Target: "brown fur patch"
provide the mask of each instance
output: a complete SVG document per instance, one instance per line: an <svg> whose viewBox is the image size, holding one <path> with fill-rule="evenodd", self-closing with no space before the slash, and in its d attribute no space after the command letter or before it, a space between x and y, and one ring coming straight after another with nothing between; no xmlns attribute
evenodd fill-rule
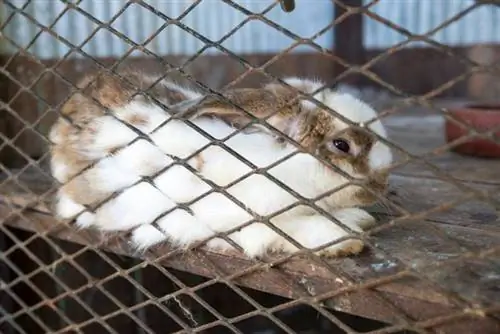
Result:
<svg viewBox="0 0 500 334"><path fill-rule="evenodd" d="M165 98L168 100L169 104L175 104L183 101L187 99L187 97L183 94L179 92L173 91L169 90L171 91L166 91L167 94L158 99L161 101L165 99ZM154 92L155 94L155 96L160 97L158 93L159 92Z"/></svg>
<svg viewBox="0 0 500 334"><path fill-rule="evenodd" d="M62 165L60 164L64 164L66 168L66 174L64 178L58 181L61 182L66 182L77 174L91 164L91 161L86 160L81 158L75 151L66 145L58 145L51 148L51 153L52 163Z"/></svg>
<svg viewBox="0 0 500 334"><path fill-rule="evenodd" d="M205 163L205 162L201 153L194 156L195 164L195 168L197 171L201 171L202 170Z"/></svg>
<svg viewBox="0 0 500 334"><path fill-rule="evenodd" d="M124 120L132 125L137 126L145 126L148 122L148 118L142 115L136 114L134 114L130 116L132 117L128 117L124 119Z"/></svg>
<svg viewBox="0 0 500 334"><path fill-rule="evenodd" d="M182 101L188 98L181 91L173 89L177 85L169 84L164 80L157 81L161 76L150 76L146 74L132 70L125 70L118 73L118 75L105 72L89 75L85 77L77 83L78 91L75 91L69 100L63 107L62 114L78 114L81 116L85 114L91 114L95 116L99 116L103 114L103 107L108 108L112 108L122 106L130 101L134 97L140 98L150 102L150 97L166 105L174 104Z"/></svg>
<svg viewBox="0 0 500 334"><path fill-rule="evenodd" d="M79 175L63 186L61 189L66 195L76 202L83 205L94 205L104 200L108 196L112 193L105 193L98 190L99 188L95 186L96 182L92 177L92 169L83 174Z"/></svg>

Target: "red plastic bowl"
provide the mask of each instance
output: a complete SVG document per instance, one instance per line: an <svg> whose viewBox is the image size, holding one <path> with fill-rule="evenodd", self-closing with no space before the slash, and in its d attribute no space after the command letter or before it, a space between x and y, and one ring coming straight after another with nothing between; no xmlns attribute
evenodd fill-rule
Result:
<svg viewBox="0 0 500 334"><path fill-rule="evenodd" d="M472 136L464 142L453 147L452 150L458 153L481 157L500 158L500 104L468 105L461 108L450 109L449 112L452 116L468 125L468 127L462 126L451 120L447 117L445 122L446 138L447 142L452 142L468 134L468 128L475 129L479 132L485 132L496 128L495 133L497 137L496 142L488 136L482 138L478 136Z"/></svg>

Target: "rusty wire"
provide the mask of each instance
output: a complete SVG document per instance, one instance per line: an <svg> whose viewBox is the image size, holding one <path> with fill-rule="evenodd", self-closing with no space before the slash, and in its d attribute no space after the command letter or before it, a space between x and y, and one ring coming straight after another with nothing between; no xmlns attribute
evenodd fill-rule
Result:
<svg viewBox="0 0 500 334"><path fill-rule="evenodd" d="M378 198L397 210L400 215L356 236L369 246L395 262L400 271L366 282L357 282L355 278L314 254L315 249L302 249L296 254L279 256L273 259L260 259L236 272L228 272L197 248L214 238L223 238L237 250L241 248L227 236L233 232L258 221L263 223L296 246L302 246L268 221L274 217L299 205L306 204L335 221L349 232L354 232L315 204L320 198L328 196L341 189L334 189L314 199L305 198L266 172L295 154L287 156L267 167L257 171L257 167L223 143L235 134L218 141L188 121L190 126L249 166L253 171L222 187L204 179L213 189L186 204L188 206L215 191L222 193L254 217L236 228L198 242L189 248L188 254L200 260L210 268L212 279L190 288L161 264L166 261L183 255L181 250L170 250L162 255L150 249L144 256L144 262L124 270L100 249L125 242L126 235L118 235L106 240L100 240L91 234L82 234L86 244L79 250L69 255L51 238L66 230L66 223L54 222L47 227L29 211L35 202L21 205L7 201L0 202L7 208L0 230L14 241L14 245L5 251L1 258L18 277L1 288L23 308L11 315L3 309L0 322L7 322L19 332L25 332L16 321L21 315L29 315L45 332L53 332L35 312L46 305L55 305L69 295L91 314L90 320L74 323L57 307L51 307L67 325L54 331L62 334L69 331L84 332L83 327L96 322L109 332L117 333L106 321L122 313L138 324L144 332L153 333L152 329L133 312L151 303L159 308L182 328L181 332L199 332L221 325L236 333L242 333L234 324L257 315L265 316L287 333L295 332L273 313L301 304L310 306L348 334L357 332L324 308L324 301L357 291L370 291L381 304L391 309L398 323L373 332L390 333L405 329L420 333L434 332L433 327L467 316L479 314L494 321L498 321L498 305L483 307L476 301L471 301L428 277L422 272L426 266L417 269L381 249L371 239L371 235L408 223L412 219L426 219L430 214L448 209L471 199L479 199L498 207L498 200L493 195L497 190L488 193L474 189L443 171L427 159L475 136L481 136L498 141L495 129L482 133L472 130L467 136L422 155L411 154L397 144L378 137L392 148L405 155L405 160L393 163L391 169L412 161L422 161L436 176L463 191L464 197L441 204L422 212L411 212L378 194ZM10 105L22 92L27 92L46 105L50 105L32 89L48 71L76 90L75 86L56 70L74 51L94 61L100 69L128 82L115 71L135 49L159 60L168 69L142 95L173 71L177 71L204 91L225 99L221 93L194 79L184 69L210 47L214 47L244 66L246 71L225 87L231 87L245 78L248 74L257 72L276 82L286 85L282 80L270 74L266 69L297 45L308 45L337 63L348 68L335 82L353 73L358 73L371 79L390 91L404 97L399 106L416 102L428 107L434 107L429 100L478 71L497 70L500 64L485 66L477 64L465 57L456 55L450 47L434 41L431 37L434 33L459 20L481 4L475 3L425 34L415 35L369 10L378 0L361 7L349 7L337 0L332 2L347 10L345 14L308 39L301 38L264 16L279 3L273 3L260 13L253 13L235 1L223 0L226 4L246 15L246 19L217 41L211 41L203 36L203 31L196 31L182 23L182 19L201 2L196 0L177 18L170 17L143 1L129 1L105 24L81 8L78 2L64 1L66 7L50 26L44 26L26 12L27 2L19 9L6 0L13 13L2 25L2 30L14 15L21 15L41 29L26 48L7 38L11 44L17 46L18 52L11 56L0 71L7 78L22 88L8 101L2 103L2 108L22 123L25 128L33 130L45 114L31 125L22 119ZM458 58L469 66L468 70L422 96L408 96L396 87L391 86L371 71L371 67L388 55L417 40L425 42L444 53ZM342 277L349 282L348 286L317 294L312 293L304 287L294 293L298 298L274 307L263 307L237 285L239 280L253 273L273 269L283 276L278 267L304 254L307 260L328 269L335 277ZM360 13L396 30L409 38L360 66L354 66L316 44L314 40L350 16ZM256 19L294 39L294 44L257 68L220 45L247 22ZM376 288L390 282L395 282L411 276L431 285L450 300L457 311L420 320L415 319ZM251 211L225 190L255 172L266 176L300 200L266 217L261 217ZM70 48L68 52L52 66L43 71L28 85L22 84L7 68L18 55L27 56L39 64L46 66L27 51L40 35L43 30ZM203 41L205 46L181 65L174 66L144 47L169 25L174 25ZM138 44L110 26L133 2L162 18L166 22L143 43ZM221 282L254 307L255 311L228 319L195 293L200 290ZM100 28L104 28L128 43L132 47L109 68L81 48L92 39ZM89 282L75 290L70 288L29 250L29 245L40 238L62 257L52 262L51 268L68 261ZM55 24L71 8L97 24L97 28L78 46L52 31ZM153 266L180 289L161 298L157 298L129 275L145 265ZM182 295L189 295L216 319L205 324L187 323L163 304L167 301L173 300ZM118 277L124 278L148 298L128 308L105 288L105 284ZM96 252L116 272L96 282L75 259L88 251ZM443 267L468 259L479 258L486 259L499 255L499 247L478 251L471 251L459 240L449 235L437 226L431 225L435 232L464 250L459 258L439 262L438 266ZM27 165L15 174L0 164L1 171L28 194L33 192L19 181L19 176L30 167L35 167L48 177L47 173L37 166L37 161L16 147L15 142L19 134L10 139L0 132L0 148L11 147L28 161ZM102 316L93 311L77 294L90 288L98 289L118 306L118 310ZM64 292L55 297L49 297L30 280L39 273L49 274ZM38 268L25 275L8 257L16 251L21 251L37 264ZM28 307L12 289L21 282L33 289L40 298L40 302ZM25 240L20 240L6 225L19 223L32 226L37 233ZM208 147L207 144L185 159L174 159L190 171L195 171L185 162ZM257 122L280 135L285 136L265 122L254 117L237 105L233 105ZM52 195L53 188L41 194L34 194L37 202L43 202ZM299 92L298 97L306 98L320 107L329 109L311 97ZM48 106L46 112L57 112L70 96L56 106ZM327 161L323 161L338 172L351 179L349 175ZM350 239L350 235L323 246L319 249ZM101 203L94 210L119 194L117 192ZM467 125L460 120L451 119L457 124ZM452 118L445 110L441 109L446 118ZM39 134L42 141L49 142L43 134ZM337 117L343 117L333 110L328 110ZM175 208L158 217L155 221L174 210ZM290 144L297 145L289 138L285 138ZM357 125L344 118L352 127ZM140 133L138 139L148 139ZM174 165L159 171L158 175ZM164 110L169 111L168 107L160 105ZM355 184L353 180L344 186Z"/></svg>

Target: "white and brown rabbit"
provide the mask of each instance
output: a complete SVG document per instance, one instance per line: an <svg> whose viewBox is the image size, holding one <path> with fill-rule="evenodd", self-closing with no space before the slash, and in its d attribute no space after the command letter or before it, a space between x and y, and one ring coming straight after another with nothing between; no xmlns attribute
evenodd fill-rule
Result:
<svg viewBox="0 0 500 334"><path fill-rule="evenodd" d="M183 247L231 229L235 229L228 237L237 244L251 257L262 256L269 252L294 252L298 248L261 221L236 230L236 228L255 217L233 201L230 196L262 218L288 207L300 200L263 173L252 173L256 166L259 170L271 166L266 172L306 199L314 199L332 190L338 190L314 202L354 232L358 232L374 223L375 219L359 207L375 203L374 193L383 193L387 186L387 167L392 161L391 150L368 131L350 126L309 100L298 97L297 90L310 94L322 87L322 83L290 77L284 81L296 89L279 84L268 84L256 89L231 89L222 93L229 101L215 96L205 97L200 93L163 79L146 94L135 94L151 85L157 79L134 71L121 73L128 83L110 74L92 75L80 82L81 91L74 93L62 109L62 114L51 130L51 173L61 184L54 202L55 215L61 220L74 220L80 228L94 227L104 231L129 231L132 245L142 250L165 241L177 247ZM307 204L301 204L272 217L269 222L305 247L315 248L351 234L347 230ZM192 123L216 139L223 139L248 122L249 118L237 105L258 118L267 117L267 123L299 144L294 145L261 126L252 126L257 130L240 132L223 143L229 148L251 163L254 168L211 140L183 120L174 118L159 105L176 106L178 112L185 112L188 107L197 104L195 112L190 113ZM376 112L367 105L350 95L324 89L313 98L352 121L361 124L376 117ZM347 239L321 250L319 254L333 256L355 254L363 250L363 242L358 239ZM221 238L212 238L206 245L209 249L223 251L235 248ZM377 119L366 127L384 138L387 133ZM370 188L349 184L349 176L364 180ZM208 180L221 187L227 186L229 197L211 187ZM346 174L327 166L315 157L335 165ZM187 159L188 168L175 160ZM295 152L292 156L282 162L275 162Z"/></svg>

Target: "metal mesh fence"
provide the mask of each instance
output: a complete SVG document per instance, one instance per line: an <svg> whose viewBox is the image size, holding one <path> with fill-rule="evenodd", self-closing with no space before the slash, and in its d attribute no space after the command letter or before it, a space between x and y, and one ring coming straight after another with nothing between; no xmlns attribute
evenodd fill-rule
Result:
<svg viewBox="0 0 500 334"><path fill-rule="evenodd" d="M424 34L415 35L373 12L371 8L380 1L373 1L360 6L350 6L341 1L331 1L342 12L332 23L308 38L298 36L265 17L279 2L271 2L263 12L252 12L235 1L221 0L247 17L219 40L213 41L183 23L183 19L202 2L194 1L179 17L172 17L143 1L130 1L108 22L102 22L82 9L81 1L64 1L66 7L50 25L42 24L26 11L29 1L20 7L6 0L4 4L12 14L2 22L2 31L15 16L22 16L39 29L30 45L44 32L67 46L68 54L49 64L40 61L23 46L3 35L6 42L18 50L3 62L1 73L5 80L18 87L16 92L2 101L2 114L20 124L22 129L9 137L0 131L1 148L15 151L26 163L20 168L10 169L0 163L2 175L0 209L2 238L0 327L3 333L154 333L158 332L257 333L323 333L497 333L500 329L500 264L498 260L500 240L497 213L499 207L498 184L492 177L499 163L491 160L459 160L444 165L438 159L451 149L477 136L498 144L498 126L483 131L452 115L448 109L435 105L432 99L478 72L499 73L498 63L484 65L457 53L455 49L433 40L432 34L458 21L481 6L497 7L488 2L476 2ZM96 95L88 94L90 86L99 87L102 76L133 90L128 99L145 99L170 114L186 104L165 104L154 89L173 73L194 85L205 97L186 111L158 124L151 133L180 118L208 142L186 157L170 156L172 163L114 192L98 203L84 208L89 212L95 212L141 182L157 189L156 177L180 164L190 173L199 173L188 161L213 145L223 148L251 170L222 186L204 177L210 189L144 223L163 233L158 220L180 208L190 212L195 204L214 193L223 194L252 218L232 228L192 243L185 249L169 247L167 242L138 252L129 245L133 230L107 234L95 229L76 229L73 224L83 212L68 221L58 221L51 215L49 207L55 192L64 185L54 180L45 165L51 152L35 158L18 147L18 140L28 132L44 145L51 146L48 136L37 128L49 113L56 113L68 124L80 130L86 121L72 119L72 114L63 115L60 110L77 93L87 96L104 111L101 117L110 117L135 133L136 139L113 150L114 155L142 140L152 145L151 137L119 118ZM306 101L348 124L350 130L366 132L395 151L398 158L390 167L391 171L418 162L417 173L426 170L425 177L412 177L388 195L376 191L363 180L356 179L317 152L306 151L348 181L315 197L306 196L272 174L272 169L299 154L304 147L268 122L279 110L260 118L226 93L254 72L292 91L295 97L285 102L288 108L299 100ZM359 124L313 97L329 87L321 87L308 94L269 72L268 68L298 45L304 45L346 69L335 78L334 84L353 74L369 79L398 97L389 108L379 112L376 119ZM415 41L425 43L439 52L458 60L467 70L423 95L409 95L385 81L371 70L374 65ZM314 40L355 14L368 17L403 34L407 39L363 64L353 64L316 44ZM422 153L410 152L403 144L368 130L372 122L396 116L416 104L467 130L467 134L449 143L439 144ZM250 20L257 20L295 41L290 46L259 67L223 47L223 43ZM347 231L344 236L318 247L306 248L272 222L273 218L300 206L307 206ZM380 222L360 233L317 202L352 185L362 187L383 204L383 210L373 213ZM257 124L285 144L298 149L263 167L259 166L230 147L226 142ZM297 199L277 211L263 215L251 209L229 189L255 174L263 175ZM209 48L215 48L242 66L245 71L221 89L213 89L184 70ZM206 101L226 104L252 121L224 138L216 138L185 117ZM231 235L258 222L300 250L289 254L282 253L251 259L242 254L243 248ZM203 42L205 46L179 65L172 64L145 47L169 25L174 25ZM138 44L113 27L112 23L134 3L156 15L164 22L155 35ZM100 29L105 29L130 45L129 50L109 66L82 49ZM78 46L53 31L58 19L72 11L82 15L99 27ZM163 72L136 88L136 82L118 70L131 54L137 50L161 64ZM59 70L74 52L91 61L101 76L78 85ZM360 240L369 250L356 256L328 258L320 256L317 252L350 240ZM40 84L48 74L73 91L55 104L42 94ZM47 111L31 122L25 120L13 106L24 98L26 93ZM42 69L27 82L21 81L9 66L20 57L27 58ZM200 248L216 238L225 240L235 251L221 254ZM458 175L446 167L457 164L473 166ZM99 164L100 157L71 177L76 178ZM282 1L282 9L293 9L292 1ZM486 173L488 180L474 180L478 173ZM399 129L404 132L408 125L403 122Z"/></svg>

